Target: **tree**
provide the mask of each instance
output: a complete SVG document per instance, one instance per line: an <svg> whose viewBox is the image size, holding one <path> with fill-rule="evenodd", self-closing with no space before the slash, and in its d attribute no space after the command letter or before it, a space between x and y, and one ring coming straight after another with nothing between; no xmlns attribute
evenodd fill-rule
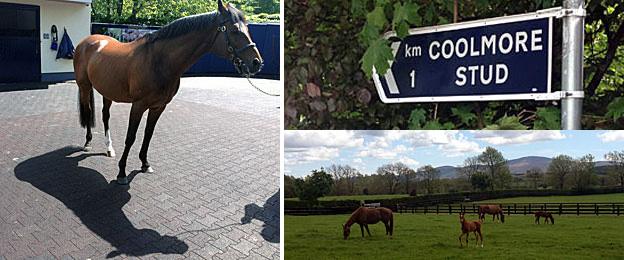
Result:
<svg viewBox="0 0 624 260"><path fill-rule="evenodd" d="M335 181L334 190L336 195L354 194L355 184L357 177L361 175L358 170L348 165L335 165L335 164L328 167L327 171L332 175Z"/></svg>
<svg viewBox="0 0 624 260"><path fill-rule="evenodd" d="M422 181L428 194L432 194L433 192L437 190L438 186L439 174L439 170L436 169L430 165L426 165L418 169L419 174L422 176Z"/></svg>
<svg viewBox="0 0 624 260"><path fill-rule="evenodd" d="M535 189L537 189L538 186L543 177L543 174L541 169L537 168L533 168L528 170L527 171L525 174L526 177L529 182L529 183L534 184L531 186Z"/></svg>
<svg viewBox="0 0 624 260"><path fill-rule="evenodd" d="M305 201L317 201L318 198L323 196L329 193L333 184L333 181L330 175L325 172L323 168L319 170L313 170L311 175L305 177L303 181L298 181L298 196L300 200Z"/></svg>
<svg viewBox="0 0 624 260"><path fill-rule="evenodd" d="M508 185L511 180L511 176L510 171L507 165L507 161L499 151L492 147L487 147L485 151L480 155L478 157L479 162L483 165L485 174L489 174L490 180L490 189L493 190L496 188L501 189Z"/></svg>
<svg viewBox="0 0 624 260"><path fill-rule="evenodd" d="M296 178L293 176L285 175L284 178L284 197L287 198L292 198L297 197L295 182L296 182Z"/></svg>
<svg viewBox="0 0 624 260"><path fill-rule="evenodd" d="M588 154L575 161L572 172L570 175L570 179L573 189L580 191L586 190L593 183L595 176L594 172L595 167L594 156L590 154Z"/></svg>
<svg viewBox="0 0 624 260"><path fill-rule="evenodd" d="M547 175L548 173L550 183L554 186L560 190L563 190L567 175L571 173L574 166L574 161L570 156L564 155L559 155L553 159L548 167Z"/></svg>
<svg viewBox="0 0 624 260"><path fill-rule="evenodd" d="M465 159L463 164L461 168L460 169L460 173L461 175L467 177L469 180L475 174L479 173L481 169L480 161L478 156L472 156L474 157L469 157Z"/></svg>
<svg viewBox="0 0 624 260"><path fill-rule="evenodd" d="M491 181L489 176L483 173L477 173L473 175L472 176L470 180L473 189L478 190L484 191L490 187L491 187Z"/></svg>
<svg viewBox="0 0 624 260"><path fill-rule="evenodd" d="M409 177L413 170L404 164L399 162L396 163L383 165L377 169L377 174L383 176L385 180L386 185L389 191L389 194L395 194L397 187L401 180L405 180L408 187L409 188ZM410 194L408 189L407 194Z"/></svg>
<svg viewBox="0 0 624 260"><path fill-rule="evenodd" d="M612 166L612 170L611 174L619 181L621 189L622 188L624 188L624 150L622 151L614 151L610 152L605 155L605 158L611 162Z"/></svg>

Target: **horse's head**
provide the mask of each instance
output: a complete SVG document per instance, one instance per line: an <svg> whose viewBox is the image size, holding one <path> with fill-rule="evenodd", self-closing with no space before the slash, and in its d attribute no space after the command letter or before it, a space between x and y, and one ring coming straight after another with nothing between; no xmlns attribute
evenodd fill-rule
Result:
<svg viewBox="0 0 624 260"><path fill-rule="evenodd" d="M350 234L350 226L345 225L343 224L342 226L343 230L343 234L344 240L347 240Z"/></svg>
<svg viewBox="0 0 624 260"><path fill-rule="evenodd" d="M464 214L462 211L459 215L460 222L464 222L465 221Z"/></svg>
<svg viewBox="0 0 624 260"><path fill-rule="evenodd" d="M215 41L215 50L218 55L229 58L234 64L238 72L246 76L255 74L260 71L263 65L263 60L258 50L249 33L246 20L242 12L229 3L224 5L221 0L218 0L219 23L218 30L219 33Z"/></svg>

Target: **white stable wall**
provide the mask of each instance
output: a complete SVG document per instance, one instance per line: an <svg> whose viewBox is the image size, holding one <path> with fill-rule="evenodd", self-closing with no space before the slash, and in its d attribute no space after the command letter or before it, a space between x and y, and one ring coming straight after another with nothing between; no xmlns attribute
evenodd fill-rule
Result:
<svg viewBox="0 0 624 260"><path fill-rule="evenodd" d="M75 1L25 0L0 0L0 2L40 6L40 33L39 37L41 41L41 73L62 73L73 72L73 65L72 60L62 59L56 60L56 51L50 48L52 39L51 34L49 39L43 39L43 34L46 33L50 34L51 25L56 25L58 32L58 43L60 43L63 33L63 28L65 27L75 47L84 37L90 36L91 12L91 6L86 1L82 3Z"/></svg>

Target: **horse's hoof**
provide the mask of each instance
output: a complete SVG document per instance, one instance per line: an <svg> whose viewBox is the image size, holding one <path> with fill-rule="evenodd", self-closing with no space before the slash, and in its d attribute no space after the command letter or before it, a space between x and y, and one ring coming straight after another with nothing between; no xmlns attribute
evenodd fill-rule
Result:
<svg viewBox="0 0 624 260"><path fill-rule="evenodd" d="M128 183L128 178L126 177L119 178L118 176L117 180L117 184L122 185L127 185Z"/></svg>
<svg viewBox="0 0 624 260"><path fill-rule="evenodd" d="M90 146L84 146L83 149L83 151L88 152L92 150L92 147Z"/></svg>
<svg viewBox="0 0 624 260"><path fill-rule="evenodd" d="M107 156L110 157L115 157L116 155L114 150L110 151L107 151Z"/></svg>
<svg viewBox="0 0 624 260"><path fill-rule="evenodd" d="M150 166L146 166L148 167L141 167L142 172L147 173L154 173L154 171L152 167Z"/></svg>

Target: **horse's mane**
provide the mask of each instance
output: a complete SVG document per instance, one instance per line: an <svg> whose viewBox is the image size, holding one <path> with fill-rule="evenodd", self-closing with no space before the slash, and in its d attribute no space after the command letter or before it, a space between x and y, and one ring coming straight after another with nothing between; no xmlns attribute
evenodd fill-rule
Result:
<svg viewBox="0 0 624 260"><path fill-rule="evenodd" d="M218 18L221 14L216 11L200 14L180 18L170 23L154 32L148 33L143 36L149 43L161 40L175 38L194 31L199 31L219 23ZM228 10L234 23L242 22L246 24L245 18L242 12L237 9L232 5L228 3Z"/></svg>

